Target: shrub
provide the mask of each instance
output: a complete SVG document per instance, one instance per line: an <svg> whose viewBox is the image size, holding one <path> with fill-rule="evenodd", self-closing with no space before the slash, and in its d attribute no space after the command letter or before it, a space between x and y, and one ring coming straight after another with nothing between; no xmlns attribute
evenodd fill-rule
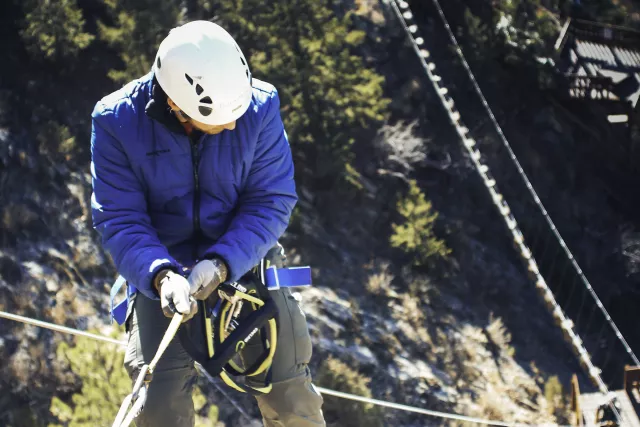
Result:
<svg viewBox="0 0 640 427"><path fill-rule="evenodd" d="M413 265L418 266L424 266L429 264L432 259L437 257L446 258L451 252L444 242L435 236L433 228L439 214L432 212L432 205L425 197L415 180L411 180L409 194L397 203L397 209L405 220L403 224L392 224L393 232L390 242L393 247L405 249L404 251L415 255Z"/></svg>
<svg viewBox="0 0 640 427"><path fill-rule="evenodd" d="M194 407L196 414L195 427L211 427L217 425L219 417L219 410L216 405L212 404L207 407L208 402L206 397L198 386L195 386L193 395Z"/></svg>
<svg viewBox="0 0 640 427"><path fill-rule="evenodd" d="M512 337L505 326L501 318L497 317L495 318L491 314L489 325L485 329L489 339L502 351L504 351L507 356L512 357L515 353L515 349L510 345Z"/></svg>
<svg viewBox="0 0 640 427"><path fill-rule="evenodd" d="M567 398L564 393L562 385L557 376L550 376L544 385L544 394L549 406L550 413L555 416L558 422L564 424L568 423L569 418L568 415L568 409L569 405L567 401Z"/></svg>
<svg viewBox="0 0 640 427"><path fill-rule="evenodd" d="M346 426L364 426L375 427L382 426L382 413L378 407L370 404L330 397L325 397L323 412L328 422L335 420L335 425ZM324 387L369 398L372 396L369 387L370 380L339 360L329 357L323 364L316 376L317 382Z"/></svg>
<svg viewBox="0 0 640 427"><path fill-rule="evenodd" d="M59 424L50 424L49 427L82 427L111 425L124 398L131 390L131 382L123 366L124 353L112 345L108 345L86 338L78 338L74 347L62 342L58 347L56 353L58 359L66 360L71 371L81 379L82 383L81 390L72 396L70 402L64 401L56 396L51 399L50 412L59 420Z"/></svg>

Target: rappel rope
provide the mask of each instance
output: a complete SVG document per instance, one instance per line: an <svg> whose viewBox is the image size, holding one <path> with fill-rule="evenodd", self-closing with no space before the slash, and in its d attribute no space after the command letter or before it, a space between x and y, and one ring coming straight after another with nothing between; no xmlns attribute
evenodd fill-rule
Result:
<svg viewBox="0 0 640 427"><path fill-rule="evenodd" d="M314 388L322 394L384 407L441 418L500 427L534 427L534 424L513 423L483 419L456 414L437 411L379 400L319 387ZM22 316L0 311L0 318L2 318L59 332L83 337L120 346L126 346L126 342L100 335L86 332L71 328ZM146 376L141 369L133 390L124 400L116 419L120 418L127 421L122 414L135 398L136 401L128 414L133 421L137 410L141 409L146 397L146 388L143 383ZM220 390L215 380L196 364L199 372L203 373L206 378ZM175 315L162 342L170 335L176 335L172 328L173 322L179 315ZM248 421L252 418L236 403L230 399L231 403L238 409ZM148 366L155 365L163 351L162 344L153 360ZM548 427L570 427L554 424L544 424ZM124 427L129 424L118 424L114 422L114 426ZM138 387L136 399L136 385Z"/></svg>
<svg viewBox="0 0 640 427"><path fill-rule="evenodd" d="M436 64L425 60L430 57L430 52L420 46L424 45L424 38L417 36L418 28L416 24L407 24L414 18L407 2L403 0L391 0L392 7L403 27L427 75L458 134L474 165L513 236L515 242L528 266L528 270L536 276L536 287L541 290L547 303L553 308L552 313L568 336L573 347L591 378L603 394L609 394L609 389L600 376L601 369L594 365L581 339L574 330L572 321L566 316L539 270L538 265L531 251L524 242L524 237L510 208L504 197L498 190L496 181L492 176L487 165L481 162L482 155L476 145L476 141L468 135L469 129L463 124L460 113L455 107L453 99L446 97L448 89L441 84L442 78L434 73ZM613 328L617 336L623 343L634 362L638 361L588 282L550 218L513 152L466 61L458 43L437 0L433 0L458 53L488 113L527 187L571 261L585 283L591 294ZM619 421L621 417L615 405L610 405Z"/></svg>
<svg viewBox="0 0 640 427"><path fill-rule="evenodd" d="M179 313L175 313L167 329L151 362L142 366L140 370L132 391L124 400L118 412L112 427L128 427L141 412L146 402L149 384L152 378L156 365L175 336L182 322L184 316ZM131 410L127 413L127 408L133 402Z"/></svg>

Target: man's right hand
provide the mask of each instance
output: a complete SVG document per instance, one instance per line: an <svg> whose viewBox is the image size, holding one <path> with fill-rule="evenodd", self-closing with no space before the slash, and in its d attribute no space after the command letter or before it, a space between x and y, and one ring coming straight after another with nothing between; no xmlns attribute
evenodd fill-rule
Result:
<svg viewBox="0 0 640 427"><path fill-rule="evenodd" d="M171 318L177 312L184 316L183 321L184 322L192 318L197 312L197 303L190 295L190 285L187 279L181 275L171 270L163 270L158 273L155 281L155 285L160 295L162 309L165 316Z"/></svg>

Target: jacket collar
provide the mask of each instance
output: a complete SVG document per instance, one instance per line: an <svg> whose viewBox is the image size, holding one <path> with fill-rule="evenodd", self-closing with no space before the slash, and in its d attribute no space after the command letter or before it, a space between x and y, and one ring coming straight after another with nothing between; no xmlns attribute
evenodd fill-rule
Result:
<svg viewBox="0 0 640 427"><path fill-rule="evenodd" d="M149 92L149 100L145 108L145 114L149 117L165 126L169 131L183 135L186 135L186 131L172 112L167 102L168 96L160 86L154 74L150 84ZM192 138L199 138L201 133L195 129L191 135Z"/></svg>

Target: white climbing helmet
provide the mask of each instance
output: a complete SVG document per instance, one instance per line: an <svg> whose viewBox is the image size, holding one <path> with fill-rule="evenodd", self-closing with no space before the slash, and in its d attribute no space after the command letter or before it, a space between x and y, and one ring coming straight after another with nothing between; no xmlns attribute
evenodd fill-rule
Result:
<svg viewBox="0 0 640 427"><path fill-rule="evenodd" d="M244 114L249 106L252 97L251 74L244 55L231 35L217 24L207 21L193 21L171 30L159 47L152 69L161 87L180 109L194 120L210 125L223 125L234 121Z"/></svg>

